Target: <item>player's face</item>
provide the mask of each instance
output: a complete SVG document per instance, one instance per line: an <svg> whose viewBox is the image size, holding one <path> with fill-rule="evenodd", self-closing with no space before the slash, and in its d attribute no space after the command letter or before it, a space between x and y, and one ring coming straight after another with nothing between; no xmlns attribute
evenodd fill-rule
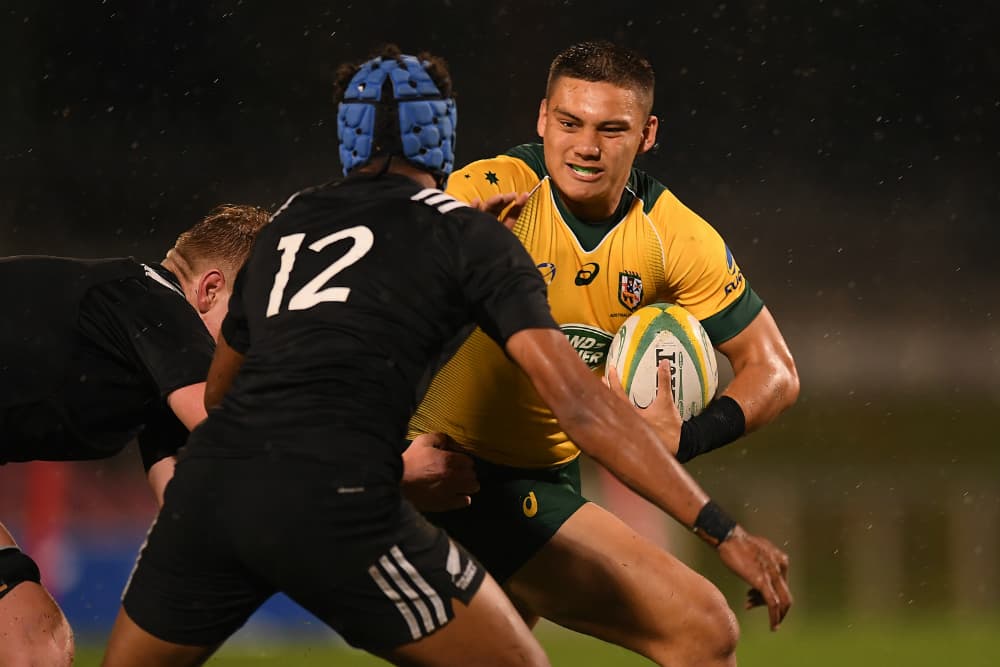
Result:
<svg viewBox="0 0 1000 667"><path fill-rule="evenodd" d="M574 214L583 219L596 220L609 217L618 205L635 158L654 145L658 120L648 113L648 101L640 92L605 82L590 82L563 76L555 81L547 97L541 104L537 127L539 135L543 140L546 167L565 204Z"/></svg>

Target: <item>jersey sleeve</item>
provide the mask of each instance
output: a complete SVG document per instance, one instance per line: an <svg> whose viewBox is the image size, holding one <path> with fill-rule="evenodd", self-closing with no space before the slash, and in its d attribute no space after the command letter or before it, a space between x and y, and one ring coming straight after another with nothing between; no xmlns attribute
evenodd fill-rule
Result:
<svg viewBox="0 0 1000 667"><path fill-rule="evenodd" d="M182 422L178 419L166 404L161 402L151 410L142 431L138 433L137 440L143 467L147 473L154 464L163 459L175 455L186 442L189 432Z"/></svg>
<svg viewBox="0 0 1000 667"><path fill-rule="evenodd" d="M214 341L197 313L181 294L148 278L137 277L105 283L91 289L81 307L80 325L84 333L100 346L113 349L138 371L147 373L162 398L179 388L205 381L214 350Z"/></svg>
<svg viewBox="0 0 1000 667"><path fill-rule="evenodd" d="M540 178L530 166L520 158L504 155L471 163L463 168L452 173L448 181L446 192L456 198L469 203L475 199L484 200L497 194L517 192L529 192L540 182Z"/></svg>
<svg viewBox="0 0 1000 667"><path fill-rule="evenodd" d="M464 227L459 264L459 278L465 298L472 308L478 325L502 347L510 336L521 330L531 328L558 328L552 317L547 300L546 286L533 261L525 249L509 231L488 215L470 211L473 215Z"/></svg>
<svg viewBox="0 0 1000 667"><path fill-rule="evenodd" d="M701 321L714 344L721 344L745 329L763 308L763 302L750 287L732 253L719 233L707 222L684 205L669 191L664 190L648 214L664 240L665 272L670 294L666 297L685 308Z"/></svg>
<svg viewBox="0 0 1000 667"><path fill-rule="evenodd" d="M240 270L235 280L227 314L222 323L221 331L227 344L238 353L245 355L249 347L250 339L245 306L243 296L243 286L245 282L245 275L247 262Z"/></svg>

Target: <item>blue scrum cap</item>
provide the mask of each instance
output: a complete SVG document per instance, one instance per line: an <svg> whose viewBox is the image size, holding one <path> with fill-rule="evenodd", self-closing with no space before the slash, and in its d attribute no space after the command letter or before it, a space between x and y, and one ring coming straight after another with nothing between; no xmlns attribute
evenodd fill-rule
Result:
<svg viewBox="0 0 1000 667"><path fill-rule="evenodd" d="M402 55L398 58L375 58L364 63L351 80L338 107L338 127L339 151L344 174L380 155L399 155L415 165L435 173L446 175L453 170L457 117L457 108L453 98L444 99L425 68L429 64L409 55ZM398 123L387 123L381 114L398 115Z"/></svg>

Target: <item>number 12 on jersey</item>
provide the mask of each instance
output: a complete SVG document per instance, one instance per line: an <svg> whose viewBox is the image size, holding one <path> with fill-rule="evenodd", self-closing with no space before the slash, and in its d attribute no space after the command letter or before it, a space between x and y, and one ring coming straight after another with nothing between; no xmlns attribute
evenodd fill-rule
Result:
<svg viewBox="0 0 1000 667"><path fill-rule="evenodd" d="M331 244L349 237L353 242L348 251L310 280L288 300L287 311L305 310L324 302L346 302L351 291L350 287L337 286L325 287L339 272L360 260L373 247L374 237L370 229L365 226L355 226L328 235L310 244L307 249L318 253ZM305 233L297 233L281 237L276 247L281 253L281 261L270 294L266 314L267 318L276 315L280 312L285 291L299 251L305 238Z"/></svg>

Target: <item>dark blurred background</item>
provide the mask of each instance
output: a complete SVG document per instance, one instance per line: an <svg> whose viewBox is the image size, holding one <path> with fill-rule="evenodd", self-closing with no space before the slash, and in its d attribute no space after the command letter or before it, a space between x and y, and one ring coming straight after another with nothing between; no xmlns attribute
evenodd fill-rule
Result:
<svg viewBox="0 0 1000 667"><path fill-rule="evenodd" d="M647 54L659 76L654 111L661 119L658 149L639 162L723 234L748 277L777 318L800 364L803 398L778 424L690 466L704 483L753 516L750 524L776 534L805 566L796 581L806 608L1000 609L1000 434L1000 342L997 253L1000 230L1000 18L996 3L839 0L740 1L724 3L538 1L442 2L125 2L5 3L0 18L0 56L4 65L0 114L0 254L130 255L157 261L178 233L222 202L252 203L274 210L295 190L339 175L331 79L340 61L360 59L383 41L444 56L451 64L459 100L459 164L532 140L549 62L558 50L585 38L609 38ZM0 472L0 502L5 521L17 524L25 478L10 466ZM118 465L132 473L124 490L138 479L135 461L72 468L105 496Z"/></svg>

